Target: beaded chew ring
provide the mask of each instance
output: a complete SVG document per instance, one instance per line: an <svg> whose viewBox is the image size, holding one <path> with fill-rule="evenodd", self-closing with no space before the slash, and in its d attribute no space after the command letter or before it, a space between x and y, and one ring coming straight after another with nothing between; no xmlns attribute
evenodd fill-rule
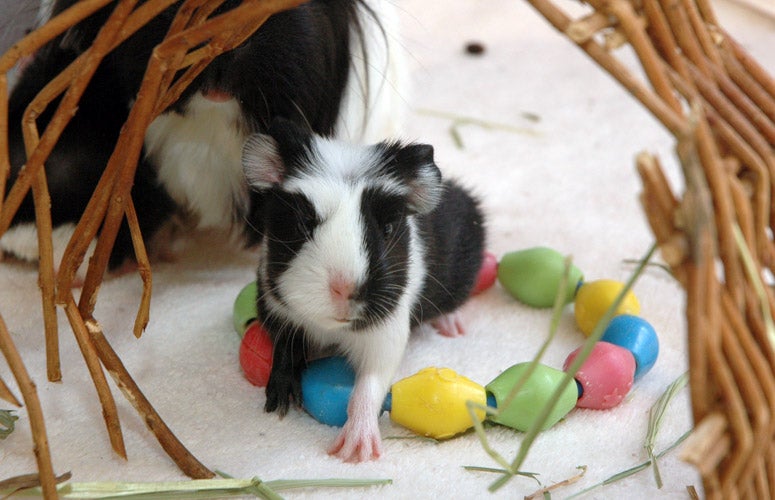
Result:
<svg viewBox="0 0 775 500"><path fill-rule="evenodd" d="M510 367L484 387L447 368L426 368L393 384L383 406L393 421L421 435L438 439L448 438L467 430L473 425L467 402L475 403L474 414L480 421L484 419L522 431L530 429L543 407L564 377L563 371L538 363L515 396L510 393L532 363L526 362ZM607 409L618 405L628 393L632 385L654 366L660 347L656 333L650 324L638 316L640 306L634 294L628 290L603 334L575 375L576 385L568 385L542 425L544 430L554 425L574 408ZM558 252L544 246L507 253L499 262L493 254L487 253L473 293L481 293L497 281L517 300L534 307L551 307L559 293L564 293L566 303L574 302L574 314L578 328L588 336L623 289L624 284L611 280L583 281L583 273L572 265L564 282L565 258ZM344 357L327 357L310 362L302 375L302 396L304 409L317 420L327 425L342 426L347 418L346 410L354 380L354 372ZM256 307L257 288L254 282L243 288L235 300L233 314L235 330L243 336L239 356L246 378L256 386L266 386L272 364L272 343L257 318ZM562 370L571 366L580 348L568 355ZM485 415L485 405L502 410L493 415ZM567 290L560 292L558 287L567 282Z"/></svg>

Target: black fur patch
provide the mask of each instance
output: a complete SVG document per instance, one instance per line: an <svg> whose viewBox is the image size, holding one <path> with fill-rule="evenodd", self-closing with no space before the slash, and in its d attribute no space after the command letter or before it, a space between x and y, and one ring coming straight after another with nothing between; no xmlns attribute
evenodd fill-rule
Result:
<svg viewBox="0 0 775 500"><path fill-rule="evenodd" d="M453 311L465 302L474 286L482 262L486 235L483 216L478 206L478 202L464 190L452 182L447 181L441 202L431 213L417 217L420 234L426 248L427 277L420 299L413 311L413 326Z"/></svg>
<svg viewBox="0 0 775 500"><path fill-rule="evenodd" d="M354 325L354 329L361 329L379 322L392 313L407 284L407 264L409 256L410 237L404 200L400 197L386 193L378 189L366 189L362 195L361 206L361 213L364 223L364 243L369 260L368 278L359 295L366 305L364 317Z"/></svg>
<svg viewBox="0 0 775 500"><path fill-rule="evenodd" d="M266 193L264 205L264 213L265 243L269 260L266 265L269 290L279 301L283 298L276 293L276 284L282 274L288 267L303 245L312 238L315 229L320 223L313 205L305 196L300 194L288 193L279 188L273 188Z"/></svg>
<svg viewBox="0 0 775 500"><path fill-rule="evenodd" d="M233 94L241 105L244 121L251 130L265 132L272 118L280 115L323 135L332 134L351 66L351 30L361 33L357 10L369 11L360 0L312 0L296 8L273 16L241 46L216 58L193 82L169 112L179 112L194 93L200 90L215 89ZM52 216L55 225L79 220L104 169L139 88L153 48L161 42L182 2L176 2L105 58L83 96L77 113L67 127L46 164L52 203ZM10 97L9 141L11 171L7 189L12 186L27 159L19 125L24 110L31 100L54 76L88 48L118 2L112 2L107 6L44 46L21 75ZM156 167L142 155L135 180L133 198L143 234L148 239L177 208L156 180ZM248 211L235 219L245 221L248 243L257 243L261 238L255 232L263 201L260 195L253 193ZM113 250L111 265L117 265L134 252L125 224ZM14 224L35 220L30 195L15 217ZM52 10L56 14L75 4L78 0L56 0ZM41 131L48 123L56 102L37 121ZM243 3L237 0L227 0L213 16Z"/></svg>

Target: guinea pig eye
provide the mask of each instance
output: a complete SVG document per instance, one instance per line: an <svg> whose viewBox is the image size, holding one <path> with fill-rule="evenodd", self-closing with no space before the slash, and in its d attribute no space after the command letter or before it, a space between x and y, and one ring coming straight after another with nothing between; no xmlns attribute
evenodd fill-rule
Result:
<svg viewBox="0 0 775 500"><path fill-rule="evenodd" d="M312 232L316 224L316 218L314 215L306 214L299 214L296 224L298 232L305 236L309 236Z"/></svg>
<svg viewBox="0 0 775 500"><path fill-rule="evenodd" d="M389 222L383 225L383 236L386 238L390 237L393 234L395 226L393 222Z"/></svg>

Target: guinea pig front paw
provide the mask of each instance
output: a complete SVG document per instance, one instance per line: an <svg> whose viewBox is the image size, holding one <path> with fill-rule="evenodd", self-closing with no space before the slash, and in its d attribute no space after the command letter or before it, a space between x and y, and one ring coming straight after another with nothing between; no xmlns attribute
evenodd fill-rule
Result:
<svg viewBox="0 0 775 500"><path fill-rule="evenodd" d="M381 438L376 419L353 419L348 419L340 433L332 445L328 450L328 454L336 456L346 462L355 463L378 459L382 452L382 447Z"/></svg>
<svg viewBox="0 0 775 500"><path fill-rule="evenodd" d="M269 413L276 411L281 418L287 414L291 401L300 406L302 401L301 392L301 383L299 378L292 375L280 375L271 373L266 388L266 396L265 411Z"/></svg>

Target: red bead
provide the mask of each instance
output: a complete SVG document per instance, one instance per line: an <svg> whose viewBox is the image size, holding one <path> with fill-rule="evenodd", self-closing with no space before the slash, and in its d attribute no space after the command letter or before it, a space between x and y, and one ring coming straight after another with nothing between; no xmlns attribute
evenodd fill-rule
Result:
<svg viewBox="0 0 775 500"><path fill-rule="evenodd" d="M490 288L495 282L497 278L498 260L496 256L490 252L484 252L482 264L473 289L470 295L475 295L483 292Z"/></svg>
<svg viewBox="0 0 775 500"><path fill-rule="evenodd" d="M261 387L265 387L268 381L272 366L273 352L273 344L268 334L259 321L254 321L248 325L241 343L239 351L239 358L240 364L247 379L254 385Z"/></svg>
<svg viewBox="0 0 775 500"><path fill-rule="evenodd" d="M606 342L598 342L575 376L581 392L576 406L581 408L606 409L616 406L623 400L633 384L636 365L633 354L625 348ZM577 356L581 349L581 347L570 354L563 365L563 370L567 370Z"/></svg>

